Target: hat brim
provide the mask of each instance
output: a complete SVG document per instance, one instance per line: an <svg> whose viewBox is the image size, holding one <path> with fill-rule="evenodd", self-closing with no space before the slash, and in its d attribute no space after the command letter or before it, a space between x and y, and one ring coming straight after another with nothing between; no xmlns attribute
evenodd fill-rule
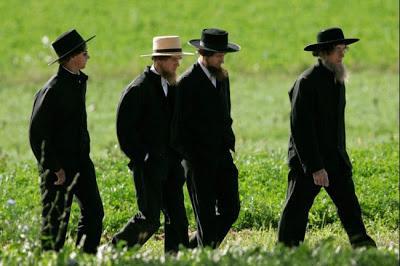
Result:
<svg viewBox="0 0 400 266"><path fill-rule="evenodd" d="M330 44L343 44L348 45L359 41L361 39L355 38L349 38L347 39L343 39L333 40L325 42L322 42L308 45L303 49L306 51L314 51L319 48L323 47Z"/></svg>
<svg viewBox="0 0 400 266"><path fill-rule="evenodd" d="M95 35L91 37L86 40L85 40L77 45L61 56L56 59L55 59L48 63L48 65L51 65L56 62L64 58L70 54L79 47L85 43L89 42L91 40L97 36Z"/></svg>
<svg viewBox="0 0 400 266"><path fill-rule="evenodd" d="M228 43L226 48L221 50L218 50L214 49L201 45L200 40L201 39L195 39L191 40L187 43L199 49L202 49L207 51L216 52L226 52L224 53L236 52L240 51L241 47L238 45L234 43Z"/></svg>
<svg viewBox="0 0 400 266"><path fill-rule="evenodd" d="M157 56L183 56L194 55L194 53L186 52L176 52L174 53L154 53L150 54L140 55L140 57L144 57Z"/></svg>

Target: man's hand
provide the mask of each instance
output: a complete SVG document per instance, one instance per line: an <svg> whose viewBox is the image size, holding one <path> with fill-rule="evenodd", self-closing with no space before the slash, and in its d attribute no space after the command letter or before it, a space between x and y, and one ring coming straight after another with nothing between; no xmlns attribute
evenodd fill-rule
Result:
<svg viewBox="0 0 400 266"><path fill-rule="evenodd" d="M61 168L59 171L55 172L56 176L57 176L57 180L54 183L54 185L63 185L65 182L65 171Z"/></svg>
<svg viewBox="0 0 400 266"><path fill-rule="evenodd" d="M329 182L328 175L325 169L322 169L317 171L312 174L313 176L314 181L315 185L327 187L329 186Z"/></svg>

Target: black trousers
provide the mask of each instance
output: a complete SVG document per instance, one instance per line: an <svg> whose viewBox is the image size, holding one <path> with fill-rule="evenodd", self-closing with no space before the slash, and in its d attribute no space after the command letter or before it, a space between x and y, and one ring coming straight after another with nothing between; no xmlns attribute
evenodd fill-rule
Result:
<svg viewBox="0 0 400 266"><path fill-rule="evenodd" d="M304 175L301 171L290 170L288 176L288 184L286 200L279 225L278 232L278 241L283 243L288 246L296 246L304 240L308 218L308 214L315 198L322 187L314 184L313 177ZM368 236L362 219L360 206L355 192L354 183L351 175L328 174L329 178L329 186L325 189L336 206L339 217L353 247L364 246L376 246L374 241Z"/></svg>
<svg viewBox="0 0 400 266"><path fill-rule="evenodd" d="M130 247L137 245L143 245L158 229L160 225L160 212L162 211L164 215L164 221L165 238L164 247L166 253L179 251L179 245L188 246L188 222L184 202L183 188L184 180L183 169L179 161L171 156L167 157L154 156L150 155L148 159L144 164L133 164L133 174L139 211L135 216L131 218L125 226L113 237L112 242L115 246L121 244Z"/></svg>
<svg viewBox="0 0 400 266"><path fill-rule="evenodd" d="M196 218L197 230L195 237L190 240L190 247L201 246L201 247L208 246L214 248L218 247L225 237L233 224L236 220L239 214L240 206L238 187L238 170L234 164L230 152L227 151L218 155L213 155L213 160L202 160L190 162L186 161L187 171L187 186ZM193 243L196 239L198 243Z"/></svg>
<svg viewBox="0 0 400 266"><path fill-rule="evenodd" d="M102 232L102 222L104 215L103 207L96 180L95 171L92 161L89 159L85 164L74 170L68 169L63 169L66 173L66 181L64 185L59 186L53 185L57 178L54 173L46 172L41 172L41 182L40 187L42 198L42 220L41 239L43 250L60 250L64 245L73 197L75 195L81 211L77 232L76 246L82 246L83 252L92 253L96 253L100 240Z"/></svg>

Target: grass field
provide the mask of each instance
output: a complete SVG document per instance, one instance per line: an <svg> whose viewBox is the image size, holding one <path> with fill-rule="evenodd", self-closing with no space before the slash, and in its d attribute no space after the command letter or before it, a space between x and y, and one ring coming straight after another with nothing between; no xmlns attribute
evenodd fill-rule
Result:
<svg viewBox="0 0 400 266"><path fill-rule="evenodd" d="M132 265L266 265L398 265L399 256L399 5L398 1L350 1L340 0L317 3L311 0L269 1L161 1L26 1L0 2L0 56L0 265L60 265L78 263L82 265ZM225 61L231 77L232 111L237 142L235 160L240 172L240 191L242 207L238 221L219 250L184 251L176 258L163 257L163 229L139 250L114 250L106 245L110 238L137 210L132 179L126 166L127 160L118 149L115 131L115 111L121 91L150 61L138 56L151 51L151 38L155 35L179 34L184 41L199 37L201 29L212 26L224 28L230 32L230 40L243 46L241 52L227 56ZM285 163L288 135L289 102L287 93L298 74L315 62L311 55L302 51L304 46L315 41L316 32L321 28L340 25L348 37L359 37L362 41L352 46L345 60L351 77L347 85L346 125L348 149L354 165L354 180L368 231L377 242L378 250L351 250L332 203L325 192L320 193L310 213L309 231L303 246L292 250L276 245L276 229L285 195L287 168ZM105 209L104 231L101 250L96 257L82 254L73 246L79 211L75 203L69 226L69 237L62 253L41 252L39 243L40 209L39 182L34 160L28 144L28 125L34 94L57 69L57 65L47 66L53 54L49 43L59 34L73 26L84 36L98 35L89 45L90 59L86 72L90 76L87 98L88 121L92 142L92 157L95 163L99 186ZM190 229L194 231L194 221L187 193L186 204L190 222ZM195 61L195 57L186 57L182 62L179 73ZM185 50L193 51L191 46L184 44Z"/></svg>

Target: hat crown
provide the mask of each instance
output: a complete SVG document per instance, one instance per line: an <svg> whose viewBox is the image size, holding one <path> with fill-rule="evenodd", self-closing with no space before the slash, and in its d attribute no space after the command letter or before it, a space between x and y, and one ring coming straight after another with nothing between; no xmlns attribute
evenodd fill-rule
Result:
<svg viewBox="0 0 400 266"><path fill-rule="evenodd" d="M201 46L212 49L218 51L222 51L226 49L228 45L228 34L229 33L224 30L216 29L213 28L209 29L203 29L201 39Z"/></svg>
<svg viewBox="0 0 400 266"><path fill-rule="evenodd" d="M75 48L81 44L85 42L81 35L74 29L71 30L66 32L60 35L52 44L52 46L58 56L62 56L70 52Z"/></svg>
<svg viewBox="0 0 400 266"><path fill-rule="evenodd" d="M153 38L153 53L172 52L181 52L182 50L181 42L179 36L157 36Z"/></svg>
<svg viewBox="0 0 400 266"><path fill-rule="evenodd" d="M317 41L318 43L332 41L345 39L344 36L343 31L339 28L328 28L330 29L326 29L319 32L317 36Z"/></svg>

